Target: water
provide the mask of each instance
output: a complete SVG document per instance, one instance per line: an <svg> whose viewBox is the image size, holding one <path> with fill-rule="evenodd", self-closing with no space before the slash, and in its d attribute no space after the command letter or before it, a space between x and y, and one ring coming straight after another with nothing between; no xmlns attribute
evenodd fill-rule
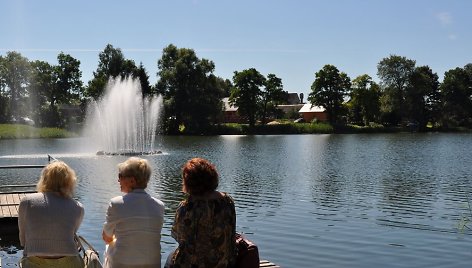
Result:
<svg viewBox="0 0 472 268"><path fill-rule="evenodd" d="M462 216L467 215L467 198L471 197L472 175L472 134L431 133L427 134L322 135L228 136L198 137L159 137L156 146L163 154L144 157L152 162L153 174L148 190L153 195L163 200L167 206L162 239L162 261L176 245L170 234L173 214L182 196L180 189L180 168L185 161L196 156L204 157L215 163L221 175L220 190L228 192L235 198L237 210L237 228L258 244L261 257L285 267L470 267L472 260L472 230L458 231L458 225ZM86 214L79 232L101 252L105 249L100 235L109 199L119 193L116 164L127 158L123 156L95 156L95 149L83 139L40 140L0 141L0 164L44 163L48 153L67 162L76 170L79 180L76 197L85 206ZM19 182L35 182L39 175L26 170L22 176L0 175L0 184L16 182L12 178L21 178ZM17 260L22 253L8 254L5 250L0 253L4 262Z"/></svg>
<svg viewBox="0 0 472 268"><path fill-rule="evenodd" d="M111 152L115 153L123 151L144 152L151 152L155 150L154 147L155 135L157 131L162 108L162 97L143 98L142 96L140 83L138 79L126 78L124 79L119 78L111 79L108 83L103 98L96 102L91 102L88 107L88 114L85 126L86 126L85 133L100 151Z"/></svg>

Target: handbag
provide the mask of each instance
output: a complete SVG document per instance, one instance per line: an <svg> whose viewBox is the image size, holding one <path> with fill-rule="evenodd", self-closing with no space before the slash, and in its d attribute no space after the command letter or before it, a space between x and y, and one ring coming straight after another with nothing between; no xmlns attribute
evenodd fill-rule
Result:
<svg viewBox="0 0 472 268"><path fill-rule="evenodd" d="M236 233L235 238L236 242L237 254L235 268L258 268L260 261L258 249L257 245L252 241L242 234Z"/></svg>
<svg viewBox="0 0 472 268"><path fill-rule="evenodd" d="M103 267L100 261L98 251L93 248L91 244L87 241L83 237L79 235L75 235L75 240L77 244L79 252L79 254L83 260L84 262L84 267L87 268L101 268ZM84 247L84 243L88 247L86 248Z"/></svg>

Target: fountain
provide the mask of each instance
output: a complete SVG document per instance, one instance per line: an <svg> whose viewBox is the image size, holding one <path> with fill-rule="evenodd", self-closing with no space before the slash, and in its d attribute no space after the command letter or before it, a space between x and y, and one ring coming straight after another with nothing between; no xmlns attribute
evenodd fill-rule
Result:
<svg viewBox="0 0 472 268"><path fill-rule="evenodd" d="M155 154L161 152L155 150L154 145L156 135L159 124L159 120L163 102L161 96L148 98L142 98L141 87L138 79L126 78L118 78L116 79L110 79L106 87L104 95L99 101L92 101L87 108L87 113L85 135L91 138L91 142L97 143L99 150L96 155L136 155Z"/></svg>

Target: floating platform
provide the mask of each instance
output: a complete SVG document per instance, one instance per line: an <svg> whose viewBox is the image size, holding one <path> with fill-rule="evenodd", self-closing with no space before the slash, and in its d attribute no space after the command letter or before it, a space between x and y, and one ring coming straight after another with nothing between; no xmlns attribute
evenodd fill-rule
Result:
<svg viewBox="0 0 472 268"><path fill-rule="evenodd" d="M123 156L134 156L149 155L153 155L162 154L162 151L145 151L143 152L139 151L125 150L122 150L115 152L99 151L95 154L97 155L116 156L118 155Z"/></svg>

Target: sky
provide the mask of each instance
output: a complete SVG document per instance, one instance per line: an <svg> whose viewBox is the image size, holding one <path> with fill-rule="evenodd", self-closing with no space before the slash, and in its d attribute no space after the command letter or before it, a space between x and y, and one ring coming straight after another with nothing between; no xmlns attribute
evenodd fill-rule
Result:
<svg viewBox="0 0 472 268"><path fill-rule="evenodd" d="M143 63L153 85L157 80L157 62L166 46L172 43L179 48L189 48L194 50L200 59L204 58L215 62L215 75L231 80L235 71L256 68L264 77L271 73L282 79L284 91L309 94L316 74L325 64L332 64L353 79L362 74L368 74L378 83L377 64L384 58L394 55L402 56L416 61L417 66L428 65L442 79L446 71L472 63L472 1L468 0L229 0L130 0L0 0L0 56L5 56L8 51L17 51L30 60L42 60L57 65L57 56L61 51L81 61L82 79L85 84L91 79L98 65L98 55L109 44L122 50L125 58L134 60L136 64Z"/></svg>

